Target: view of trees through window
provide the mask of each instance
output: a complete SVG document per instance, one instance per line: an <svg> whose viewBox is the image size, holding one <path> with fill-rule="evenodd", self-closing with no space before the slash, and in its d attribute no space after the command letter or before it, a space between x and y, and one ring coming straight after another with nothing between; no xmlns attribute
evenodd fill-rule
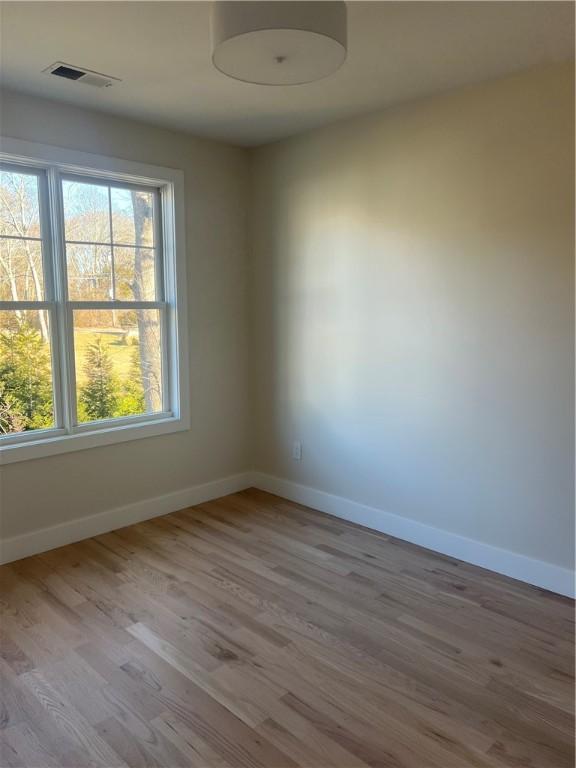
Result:
<svg viewBox="0 0 576 768"><path fill-rule="evenodd" d="M141 306L160 298L157 284L154 192L143 189L118 187L104 182L64 177L61 184L68 297L69 336L75 373L77 423L162 411L161 309ZM51 427L55 424L53 324L59 322L53 304L31 308L31 302L50 301L53 247L49 256L45 252L49 242L41 224L44 201L39 173L8 169L0 173L0 435Z"/></svg>

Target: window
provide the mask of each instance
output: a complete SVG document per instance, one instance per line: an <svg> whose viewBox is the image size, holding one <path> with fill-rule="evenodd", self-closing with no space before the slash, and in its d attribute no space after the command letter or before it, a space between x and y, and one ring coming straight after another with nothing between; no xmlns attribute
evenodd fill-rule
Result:
<svg viewBox="0 0 576 768"><path fill-rule="evenodd" d="M185 276L177 234L180 227L182 182L179 172L96 158L44 147L40 157L1 156L0 173L0 451L5 462L187 428L185 403L182 397L186 384L184 295ZM90 160L88 167L54 161L73 154L75 159ZM104 169L109 164L146 172L140 175ZM25 147L24 141L4 140L17 148Z"/></svg>

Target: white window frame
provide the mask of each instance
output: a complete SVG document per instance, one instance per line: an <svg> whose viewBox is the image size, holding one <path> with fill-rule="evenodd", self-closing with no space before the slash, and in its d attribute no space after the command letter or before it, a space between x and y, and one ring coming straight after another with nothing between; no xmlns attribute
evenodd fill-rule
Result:
<svg viewBox="0 0 576 768"><path fill-rule="evenodd" d="M0 162L16 169L36 170L50 189L51 210L46 209L47 194L41 194L40 207L44 259L60 259L61 269L45 271L45 302L28 302L31 308L45 307L51 310L51 346L54 392L55 427L0 436L0 465L186 430L190 428L186 253L185 243L184 178L183 171L8 138L0 138ZM164 313L162 348L164 405L163 412L76 424L74 416L76 403L71 401L74 372L74 356L68 328L72 311L83 302L68 301L67 288L58 277L65 275L64 235L62 231L61 182L68 175L88 177L92 180L131 185L156 191L162 229L154 222L161 237L162 263L163 302L152 302L162 305ZM134 309L138 302L103 302L102 309ZM0 310L24 306L27 302L0 302ZM54 285L48 278L55 276ZM90 302L90 309L98 302Z"/></svg>

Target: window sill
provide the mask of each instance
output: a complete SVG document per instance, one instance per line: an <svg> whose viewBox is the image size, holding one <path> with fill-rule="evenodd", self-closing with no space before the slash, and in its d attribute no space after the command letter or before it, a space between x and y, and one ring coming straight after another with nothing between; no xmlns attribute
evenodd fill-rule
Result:
<svg viewBox="0 0 576 768"><path fill-rule="evenodd" d="M61 435L23 442L0 446L0 466L23 461L37 459L50 456L125 442L187 430L189 426L184 418L170 416L166 418L140 422L135 424L125 424L103 428L97 428L92 431Z"/></svg>

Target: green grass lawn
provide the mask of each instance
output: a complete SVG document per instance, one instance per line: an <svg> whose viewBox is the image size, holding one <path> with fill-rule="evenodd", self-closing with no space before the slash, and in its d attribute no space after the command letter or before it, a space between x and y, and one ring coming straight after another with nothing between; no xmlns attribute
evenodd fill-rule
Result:
<svg viewBox="0 0 576 768"><path fill-rule="evenodd" d="M137 345L126 340L123 331L105 328L101 329L93 328L76 328L75 335L76 374L78 384L81 388L86 381L84 358L87 347L100 336L108 351L114 367L114 374L121 382L129 378L134 354L138 349Z"/></svg>

